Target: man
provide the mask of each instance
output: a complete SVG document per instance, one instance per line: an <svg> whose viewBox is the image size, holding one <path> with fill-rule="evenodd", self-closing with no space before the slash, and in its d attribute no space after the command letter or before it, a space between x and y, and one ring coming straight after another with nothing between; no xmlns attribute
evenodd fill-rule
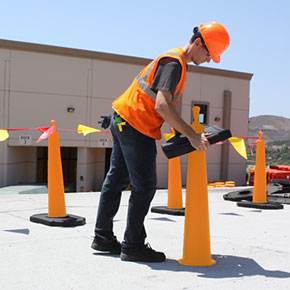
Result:
<svg viewBox="0 0 290 290"><path fill-rule="evenodd" d="M220 56L227 48L229 44L229 36L225 28L219 23L213 22L194 28L194 33L188 44L183 47L171 50L163 54L146 66L134 80L128 89L118 98L113 103L114 113L111 120L111 128L114 144L111 159L110 169L103 184L100 199L95 230L95 237L91 248L100 251L105 251L115 254L120 254L121 260L131 261L161 262L166 259L164 253L153 250L149 244L145 244L146 232L144 226L144 219L147 214L156 190L156 147L155 140L161 139L161 127L164 121L188 138L191 143L198 151L208 149L210 145L204 134L197 134L192 129L175 111L174 106L182 94L185 84L187 63L192 62L196 65L212 60L216 62L220 62ZM122 245L113 234L113 219L118 210L120 204L121 192L127 188L131 183L131 193L128 208L127 224Z"/></svg>

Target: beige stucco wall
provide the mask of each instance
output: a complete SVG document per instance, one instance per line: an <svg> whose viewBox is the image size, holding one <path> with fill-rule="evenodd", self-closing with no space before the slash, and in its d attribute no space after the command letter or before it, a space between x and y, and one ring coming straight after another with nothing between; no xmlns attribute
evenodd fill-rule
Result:
<svg viewBox="0 0 290 290"><path fill-rule="evenodd" d="M7 91L9 87L9 70L6 68L9 66L10 54L9 50L4 49L0 49L0 106L0 128L6 128L8 125L7 117L8 119L8 95ZM8 150L7 146L7 142L0 142L0 186L6 184L8 177L7 166Z"/></svg>
<svg viewBox="0 0 290 290"><path fill-rule="evenodd" d="M120 95L149 60L82 51L20 43L0 41L0 97L0 128L33 128L45 126L50 126L50 120L55 119L57 128L77 130L78 123L100 129L97 123L101 115L112 114L111 105L114 99ZM251 75L242 73L190 67L187 78L187 83L180 108L182 116L186 122L191 123L191 101L209 102L209 124L216 124L222 126L223 102L224 89L232 92L231 129L234 136L246 136L248 128L249 96L249 88ZM39 131L10 131L10 138L4 142L0 142L0 187L21 182L35 182L36 170L36 146L47 146L47 140L37 144L35 142L40 135ZM77 190L99 190L104 177L105 151L104 147L112 147L112 139L110 134L103 133L91 134L85 137L75 132L60 131L60 144L64 147L78 147ZM235 180L239 184L243 184L246 162L230 147L229 168L229 180ZM215 145L207 152L208 180L219 180L220 173L221 145ZM157 142L158 152L157 164L158 176L158 187L167 187L167 170L168 162L160 148L162 140ZM19 140L19 135L28 135L32 137L32 143L28 145L20 145ZM181 157L183 185L186 185L186 157ZM162 129L163 133L171 131L166 123ZM76 108L73 113L66 112L68 107ZM215 117L221 117L220 122L215 122Z"/></svg>

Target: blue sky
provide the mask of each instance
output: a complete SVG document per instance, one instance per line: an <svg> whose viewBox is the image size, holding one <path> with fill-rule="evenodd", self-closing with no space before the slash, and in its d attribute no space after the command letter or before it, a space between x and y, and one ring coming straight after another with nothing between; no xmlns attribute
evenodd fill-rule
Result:
<svg viewBox="0 0 290 290"><path fill-rule="evenodd" d="M250 89L250 116L265 115L276 115L290 118L290 80L289 73L290 59L289 55L290 39L289 26L290 0L248 0L238 1L222 0L218 1L210 0L205 1L185 0L176 1L168 0L149 0L145 1L129 0L115 1L105 0L11 0L7 1L1 0L0 38L5 39L75 48L149 58L154 58L165 50L176 47L185 45L191 36L193 27L203 23L214 21L220 22L228 29L231 39L230 48L224 53L220 64L210 63L203 66L243 72L253 73Z"/></svg>

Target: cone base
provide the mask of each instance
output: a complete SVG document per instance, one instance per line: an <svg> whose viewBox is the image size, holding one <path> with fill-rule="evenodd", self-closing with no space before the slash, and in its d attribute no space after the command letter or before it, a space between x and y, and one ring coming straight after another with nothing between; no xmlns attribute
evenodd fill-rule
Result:
<svg viewBox="0 0 290 290"><path fill-rule="evenodd" d="M224 200L231 201L239 201L246 200L251 201L252 199L253 193L253 189L248 189L246 190L236 191L230 192L228 193L223 195Z"/></svg>
<svg viewBox="0 0 290 290"><path fill-rule="evenodd" d="M39 223L49 226L69 227L80 226L85 224L86 223L86 219L83 217L78 216L74 215L68 215L65 217L58 217L60 218L54 217L48 217L48 214L46 213L42 214L37 214L30 217L30 221L32 222Z"/></svg>
<svg viewBox="0 0 290 290"><path fill-rule="evenodd" d="M279 203L275 202L269 202L269 201L265 203L256 203L249 201L239 201L238 203L237 201L237 206L242 207L252 208L263 209L283 209L283 205Z"/></svg>
<svg viewBox="0 0 290 290"><path fill-rule="evenodd" d="M290 182L286 180L273 180L273 183L268 184L267 187L267 201L270 202L277 202L283 204L290 204L290 198L289 194L290 190L290 185L289 187ZM253 195L253 188L243 190L230 192L223 195L224 200L228 201L232 201L236 202L245 200L248 201L252 201Z"/></svg>
<svg viewBox="0 0 290 290"><path fill-rule="evenodd" d="M272 195L271 195L267 197L268 199L268 201L273 202L277 202L283 204L290 204L290 198L288 197L284 197Z"/></svg>
<svg viewBox="0 0 290 290"><path fill-rule="evenodd" d="M156 206L151 208L151 212L163 214L176 215L180 216L184 216L185 214L185 210L184 208L178 209L172 209L165 206Z"/></svg>
<svg viewBox="0 0 290 290"><path fill-rule="evenodd" d="M181 258L183 259L179 259L178 262L183 265L188 266L211 266L216 264L216 261L213 259L207 260L209 261L197 262L189 261L185 259Z"/></svg>

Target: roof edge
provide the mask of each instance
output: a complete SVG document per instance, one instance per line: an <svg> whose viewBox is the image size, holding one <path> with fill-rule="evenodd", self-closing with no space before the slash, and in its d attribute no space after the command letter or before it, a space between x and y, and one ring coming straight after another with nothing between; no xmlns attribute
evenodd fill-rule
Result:
<svg viewBox="0 0 290 290"><path fill-rule="evenodd" d="M48 45L34 43L15 41L10 40L0 39L0 48L14 50L18 50L41 53L45 53L68 56L73 57L78 57L92 59L96 59L108 61L113 61L117 62L126 63L138 65L147 65L152 59L137 57L116 54L93 51L80 49L71 48ZM189 64L188 71L205 74L215 75L236 78L242 79L251 80L253 74L241 72L226 70L194 66Z"/></svg>

